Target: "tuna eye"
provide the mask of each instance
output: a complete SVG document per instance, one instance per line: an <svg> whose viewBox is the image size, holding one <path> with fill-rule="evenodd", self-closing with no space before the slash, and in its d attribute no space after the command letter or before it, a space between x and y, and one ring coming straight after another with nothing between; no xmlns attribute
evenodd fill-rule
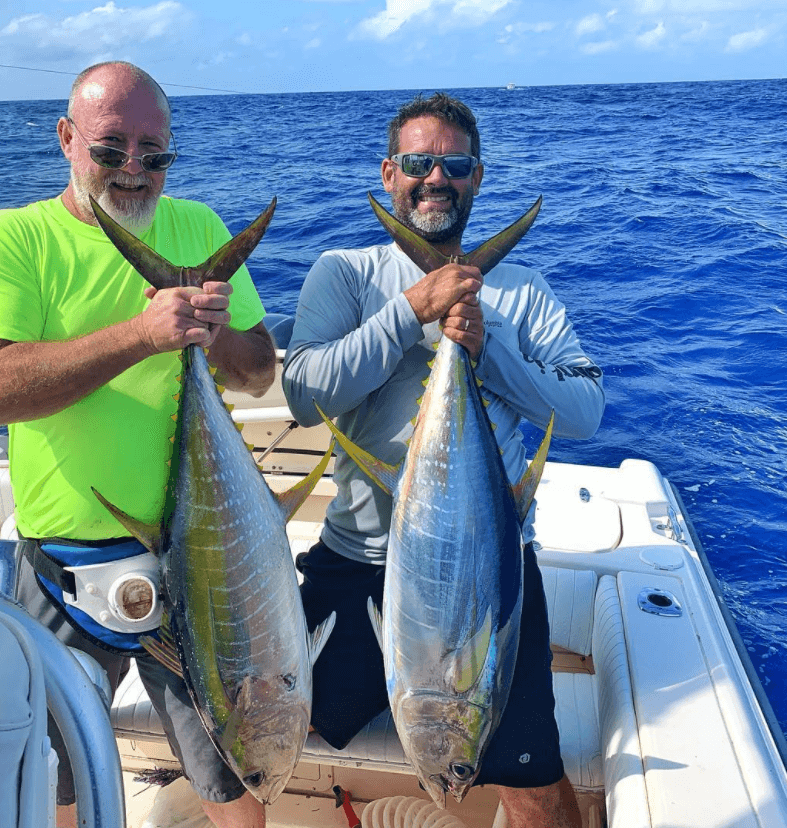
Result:
<svg viewBox="0 0 787 828"><path fill-rule="evenodd" d="M297 681L297 677L291 674L281 675L281 677L287 691L291 691L295 688Z"/></svg>
<svg viewBox="0 0 787 828"><path fill-rule="evenodd" d="M265 779L265 775L264 771L259 771L248 776L243 779L244 784L250 787L255 788L260 786Z"/></svg>
<svg viewBox="0 0 787 828"><path fill-rule="evenodd" d="M463 781L469 780L473 776L475 769L471 766L458 763L451 763L450 768L451 772L458 780Z"/></svg>

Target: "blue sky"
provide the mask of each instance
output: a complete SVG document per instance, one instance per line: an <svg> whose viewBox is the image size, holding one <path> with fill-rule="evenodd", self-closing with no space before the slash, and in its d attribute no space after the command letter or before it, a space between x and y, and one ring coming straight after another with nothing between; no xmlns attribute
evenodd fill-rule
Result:
<svg viewBox="0 0 787 828"><path fill-rule="evenodd" d="M256 93L388 89L423 89L521 85L641 82L785 77L787 60L787 0L471 0L143 0L0 0L0 100L66 98L74 74L93 62L109 59L127 59L147 69L172 95L196 93L208 89Z"/></svg>

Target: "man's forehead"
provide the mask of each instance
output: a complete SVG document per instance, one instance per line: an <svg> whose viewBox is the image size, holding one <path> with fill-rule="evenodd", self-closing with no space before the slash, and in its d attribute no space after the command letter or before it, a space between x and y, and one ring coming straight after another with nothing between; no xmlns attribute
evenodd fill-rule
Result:
<svg viewBox="0 0 787 828"><path fill-rule="evenodd" d="M86 101L97 101L102 98L105 92L104 84L94 81L89 81L81 87L79 98L80 97Z"/></svg>

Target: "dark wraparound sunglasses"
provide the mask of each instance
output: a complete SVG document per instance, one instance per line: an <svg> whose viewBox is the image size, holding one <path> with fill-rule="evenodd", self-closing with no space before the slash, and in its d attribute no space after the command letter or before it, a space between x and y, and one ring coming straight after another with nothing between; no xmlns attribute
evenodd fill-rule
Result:
<svg viewBox="0 0 787 828"><path fill-rule="evenodd" d="M110 169L122 169L132 160L138 160L143 170L150 173L157 173L162 172L170 167L177 157L177 149L173 132L171 135L174 151L169 151L145 154L141 156L133 156L122 150L112 147L96 144L88 144L72 119L67 118L95 163L102 167Z"/></svg>
<svg viewBox="0 0 787 828"><path fill-rule="evenodd" d="M435 164L439 164L446 178L468 178L479 162L476 158L468 155L460 154L436 155L428 153L401 153L391 156L390 160L399 166L404 174L410 177L425 178L430 174Z"/></svg>

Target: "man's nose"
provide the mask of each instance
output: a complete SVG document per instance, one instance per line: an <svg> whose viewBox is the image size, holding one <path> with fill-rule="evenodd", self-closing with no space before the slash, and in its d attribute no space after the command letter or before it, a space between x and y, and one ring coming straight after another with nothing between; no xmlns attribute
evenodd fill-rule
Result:
<svg viewBox="0 0 787 828"><path fill-rule="evenodd" d="M425 178L424 181L434 186L445 186L448 180L445 175L441 163L435 162L429 173Z"/></svg>

